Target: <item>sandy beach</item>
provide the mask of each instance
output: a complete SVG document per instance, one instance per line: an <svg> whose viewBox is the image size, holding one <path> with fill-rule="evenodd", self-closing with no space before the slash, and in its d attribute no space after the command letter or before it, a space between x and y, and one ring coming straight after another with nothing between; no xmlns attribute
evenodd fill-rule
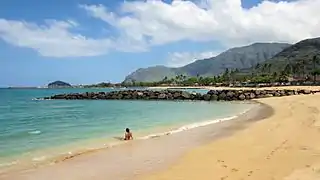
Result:
<svg viewBox="0 0 320 180"><path fill-rule="evenodd" d="M134 141L110 148L106 148L66 159L62 159L57 163L30 169L0 173L1 180L83 180L103 180L107 179L118 180L134 179L141 180L192 180L196 179L239 180L243 179L262 180L280 179L289 180L320 180L320 143L318 139L320 132L320 94L303 95L284 97L277 97L254 100L259 104L255 108L233 120L200 127L174 134L157 137L146 140ZM318 87L284 87L288 89L318 89Z"/></svg>
<svg viewBox="0 0 320 180"><path fill-rule="evenodd" d="M173 165L163 171L155 173L139 178L143 180L167 180L171 179L180 180L208 179L213 180L240 180L244 179L261 180L316 180L320 179L320 144L318 140L320 133L320 94L307 96L295 96L275 98L261 99L257 101L271 106L274 110L273 115L263 120L253 124L250 127L235 133L231 136L217 140L213 142L190 151L181 158Z"/></svg>

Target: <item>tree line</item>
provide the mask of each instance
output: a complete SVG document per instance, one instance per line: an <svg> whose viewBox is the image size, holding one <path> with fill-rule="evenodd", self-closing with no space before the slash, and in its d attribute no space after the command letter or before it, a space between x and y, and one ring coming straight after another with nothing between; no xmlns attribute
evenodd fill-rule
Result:
<svg viewBox="0 0 320 180"><path fill-rule="evenodd" d="M131 86L140 87L145 87L167 85L192 86L205 86L226 85L240 83L251 83L255 84L260 83L286 83L293 79L294 81L307 82L307 81L312 82L316 85L317 78L320 74L319 64L320 60L317 56L313 56L311 60L305 59L299 60L301 61L290 62L290 58L287 62L288 62L282 69L278 69L277 64L273 64L266 62L262 64L258 63L255 67L249 70L249 72L242 72L238 69L232 69L226 68L224 72L219 75L215 76L205 76L205 77L198 75L194 77L190 77L185 74L180 74L173 77L164 77L161 81L153 82L138 82L134 80L131 82L122 82L121 84L103 83L87 86L88 87L133 87Z"/></svg>

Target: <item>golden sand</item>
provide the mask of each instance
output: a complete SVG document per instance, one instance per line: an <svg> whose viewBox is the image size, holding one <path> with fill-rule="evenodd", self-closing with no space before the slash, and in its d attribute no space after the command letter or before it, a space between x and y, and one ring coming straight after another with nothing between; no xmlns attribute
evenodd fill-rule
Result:
<svg viewBox="0 0 320 180"><path fill-rule="evenodd" d="M254 123L248 128L237 132L231 136L217 140L207 145L202 146L192 150L186 154L176 163L164 171L155 173L141 178L143 180L237 180L320 180L320 94L314 95L304 95L284 97L261 99L257 101L271 106L275 110L272 116L264 120ZM312 90L312 87L307 88Z"/></svg>

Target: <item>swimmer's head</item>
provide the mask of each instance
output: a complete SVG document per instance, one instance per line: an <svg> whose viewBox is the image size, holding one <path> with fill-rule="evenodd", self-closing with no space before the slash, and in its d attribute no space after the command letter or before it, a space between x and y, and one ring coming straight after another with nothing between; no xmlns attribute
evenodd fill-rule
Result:
<svg viewBox="0 0 320 180"><path fill-rule="evenodd" d="M129 130L131 129L127 128L124 130L128 133L131 131Z"/></svg>

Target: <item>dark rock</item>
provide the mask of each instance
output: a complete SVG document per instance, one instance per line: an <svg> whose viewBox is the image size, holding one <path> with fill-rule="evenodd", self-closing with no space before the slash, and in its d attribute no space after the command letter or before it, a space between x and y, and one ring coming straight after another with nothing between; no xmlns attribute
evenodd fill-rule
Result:
<svg viewBox="0 0 320 180"><path fill-rule="evenodd" d="M204 100L209 101L211 99L211 95L209 94L204 94L203 97Z"/></svg>
<svg viewBox="0 0 320 180"><path fill-rule="evenodd" d="M231 98L236 94L232 91L228 91L226 94L226 96Z"/></svg>
<svg viewBox="0 0 320 180"><path fill-rule="evenodd" d="M282 95L278 92L276 92L275 91L274 96L279 97Z"/></svg>
<svg viewBox="0 0 320 180"><path fill-rule="evenodd" d="M179 97L180 97L181 94L177 92L176 91L173 95L173 98L176 99Z"/></svg>
<svg viewBox="0 0 320 180"><path fill-rule="evenodd" d="M83 99L92 100L96 100L119 99L131 99L154 100L204 100L208 101L213 100L213 101L220 100L230 101L237 100L241 100L270 97L277 96L277 97L301 94L312 94L320 91L300 90L211 90L207 93L203 95L199 93L190 93L185 91L169 90L160 91L140 90L127 90L125 91L101 92L88 92L80 94L81 93L60 94L54 95L50 97L46 97L43 99L55 99L78 100L85 100Z"/></svg>
<svg viewBox="0 0 320 180"><path fill-rule="evenodd" d="M210 99L214 101L217 101L218 100L218 96L215 94L211 95L211 98Z"/></svg>
<svg viewBox="0 0 320 180"><path fill-rule="evenodd" d="M162 93L158 95L158 99L166 99L167 97L167 95L163 93Z"/></svg>
<svg viewBox="0 0 320 180"><path fill-rule="evenodd" d="M228 96L223 92L222 92L218 95L220 101L221 100L226 100L226 96Z"/></svg>
<svg viewBox="0 0 320 180"><path fill-rule="evenodd" d="M265 97L274 97L275 95L275 93L270 92L266 94Z"/></svg>
<svg viewBox="0 0 320 180"><path fill-rule="evenodd" d="M181 94L181 96L185 99L190 99L190 93L183 91Z"/></svg>
<svg viewBox="0 0 320 180"><path fill-rule="evenodd" d="M247 97L243 94L239 95L239 97L240 100L245 100L246 98Z"/></svg>
<svg viewBox="0 0 320 180"><path fill-rule="evenodd" d="M256 95L260 95L261 94L261 90L256 90L255 93Z"/></svg>

